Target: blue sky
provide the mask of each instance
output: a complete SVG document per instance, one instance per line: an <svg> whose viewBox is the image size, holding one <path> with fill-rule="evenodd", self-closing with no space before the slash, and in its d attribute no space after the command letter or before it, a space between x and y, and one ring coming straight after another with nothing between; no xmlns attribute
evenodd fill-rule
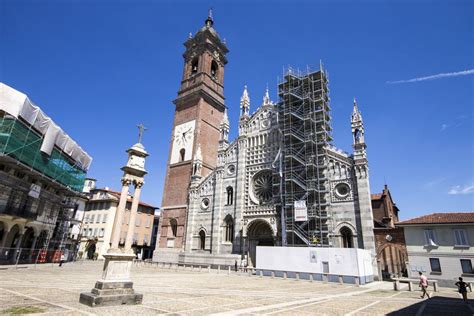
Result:
<svg viewBox="0 0 474 316"><path fill-rule="evenodd" d="M172 101L176 96L182 74L184 43L190 31L194 33L203 25L209 6L214 8L215 27L230 49L225 80L225 95L231 121L231 138L236 136L240 97L244 84L248 85L253 110L260 104L267 83L273 100L276 100L276 84L284 66L304 68L318 65L321 58L330 74L330 81L334 144L347 152L351 152L350 117L353 96L357 98L365 122L372 193L380 192L387 182L403 219L427 213L443 211L474 211L474 152L473 143L474 73L470 72L404 83L391 82L474 69L474 3L470 1L260 1L253 2L236 1L66 1L0 0L0 80L28 95L94 158L89 175L98 179L98 185L119 189L120 169L126 162L125 150L137 140L137 124L142 122L149 128L144 137L144 144L151 155L147 161L148 173L142 195L144 201L160 206L169 147L174 107Z"/></svg>

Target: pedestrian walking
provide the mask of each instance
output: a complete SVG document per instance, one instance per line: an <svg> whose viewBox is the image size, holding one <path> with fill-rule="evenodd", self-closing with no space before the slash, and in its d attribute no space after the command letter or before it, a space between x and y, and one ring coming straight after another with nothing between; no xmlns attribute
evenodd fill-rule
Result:
<svg viewBox="0 0 474 316"><path fill-rule="evenodd" d="M235 268L235 272L239 271L238 270L238 264L236 259L235 261L235 265L234 263Z"/></svg>
<svg viewBox="0 0 474 316"><path fill-rule="evenodd" d="M428 284L428 280L426 276L420 271L419 270L420 279L419 286L420 288L421 286L422 292L421 298L424 298L425 294L429 299L430 297L430 296L427 291Z"/></svg>
<svg viewBox="0 0 474 316"><path fill-rule="evenodd" d="M65 260L65 256L63 252L61 252L59 267L62 267L62 265Z"/></svg>
<svg viewBox="0 0 474 316"><path fill-rule="evenodd" d="M464 282L462 277L459 277L459 281L454 284L458 287L458 292L462 295L463 301L466 303L468 303L467 296L467 286L468 286L466 282Z"/></svg>

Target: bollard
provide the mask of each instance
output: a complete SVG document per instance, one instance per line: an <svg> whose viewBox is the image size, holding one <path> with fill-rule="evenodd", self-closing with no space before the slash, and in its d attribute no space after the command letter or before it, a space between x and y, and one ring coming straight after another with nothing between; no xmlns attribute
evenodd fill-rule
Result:
<svg viewBox="0 0 474 316"><path fill-rule="evenodd" d="M399 280L396 280L394 283L394 289L395 291L399 291L400 289L400 284Z"/></svg>
<svg viewBox="0 0 474 316"><path fill-rule="evenodd" d="M202 270L202 266L200 264L199 266L199 272L203 271Z"/></svg>
<svg viewBox="0 0 474 316"><path fill-rule="evenodd" d="M248 268L248 275L251 276L252 274L252 268Z"/></svg>
<svg viewBox="0 0 474 316"><path fill-rule="evenodd" d="M275 278L275 271L271 271L271 277L272 279Z"/></svg>
<svg viewBox="0 0 474 316"><path fill-rule="evenodd" d="M220 265L218 265L217 273L219 274L220 273L220 269L221 269Z"/></svg>
<svg viewBox="0 0 474 316"><path fill-rule="evenodd" d="M298 272L294 273L296 274L296 279L297 281L300 280L300 273Z"/></svg>
<svg viewBox="0 0 474 316"><path fill-rule="evenodd" d="M283 277L286 281L287 277L287 273L288 272L284 271L283 276Z"/></svg>
<svg viewBox="0 0 474 316"><path fill-rule="evenodd" d="M313 282L313 274L311 273L309 274L310 282Z"/></svg>
<svg viewBox="0 0 474 316"><path fill-rule="evenodd" d="M229 276L231 272L231 268L229 265L228 270L228 274Z"/></svg>
<svg viewBox="0 0 474 316"><path fill-rule="evenodd" d="M359 286L360 286L360 279L357 275L355 278L356 285Z"/></svg>
<svg viewBox="0 0 474 316"><path fill-rule="evenodd" d="M339 284L343 284L343 279L342 275L339 275L338 280L339 278Z"/></svg>
<svg viewBox="0 0 474 316"><path fill-rule="evenodd" d="M262 277L263 277L263 270L259 270L259 276Z"/></svg>
<svg viewBox="0 0 474 316"><path fill-rule="evenodd" d="M209 264L208 269L208 273L212 272L211 271L211 266Z"/></svg>

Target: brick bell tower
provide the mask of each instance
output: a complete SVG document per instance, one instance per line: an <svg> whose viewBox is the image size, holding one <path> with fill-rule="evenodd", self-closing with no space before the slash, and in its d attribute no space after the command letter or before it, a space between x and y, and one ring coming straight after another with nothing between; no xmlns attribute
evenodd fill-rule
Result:
<svg viewBox="0 0 474 316"><path fill-rule="evenodd" d="M176 106L162 203L159 234L159 238L153 258L158 261L176 262L178 258L178 253L184 248L188 199L188 190L191 180L193 160L199 146L202 153L202 168L201 173L204 177L216 167L218 146L220 137L219 127L222 122L225 110L224 97L224 68L227 62L226 56L228 49L213 27L214 23L211 10L205 21L205 25L194 35L190 34L185 44L183 75L177 98L173 102Z"/></svg>

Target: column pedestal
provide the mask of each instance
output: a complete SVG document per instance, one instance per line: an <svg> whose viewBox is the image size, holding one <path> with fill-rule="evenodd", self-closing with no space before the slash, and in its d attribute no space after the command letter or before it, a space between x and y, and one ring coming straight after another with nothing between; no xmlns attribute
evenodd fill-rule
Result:
<svg viewBox="0 0 474 316"><path fill-rule="evenodd" d="M133 283L130 278L130 272L135 254L123 253L117 252L114 248L114 252L103 255L105 259L102 278L96 282L95 286L90 293L86 292L80 294L80 303L88 305L92 307L97 306L124 305L133 305L142 304L143 294L135 293L133 287Z"/></svg>

